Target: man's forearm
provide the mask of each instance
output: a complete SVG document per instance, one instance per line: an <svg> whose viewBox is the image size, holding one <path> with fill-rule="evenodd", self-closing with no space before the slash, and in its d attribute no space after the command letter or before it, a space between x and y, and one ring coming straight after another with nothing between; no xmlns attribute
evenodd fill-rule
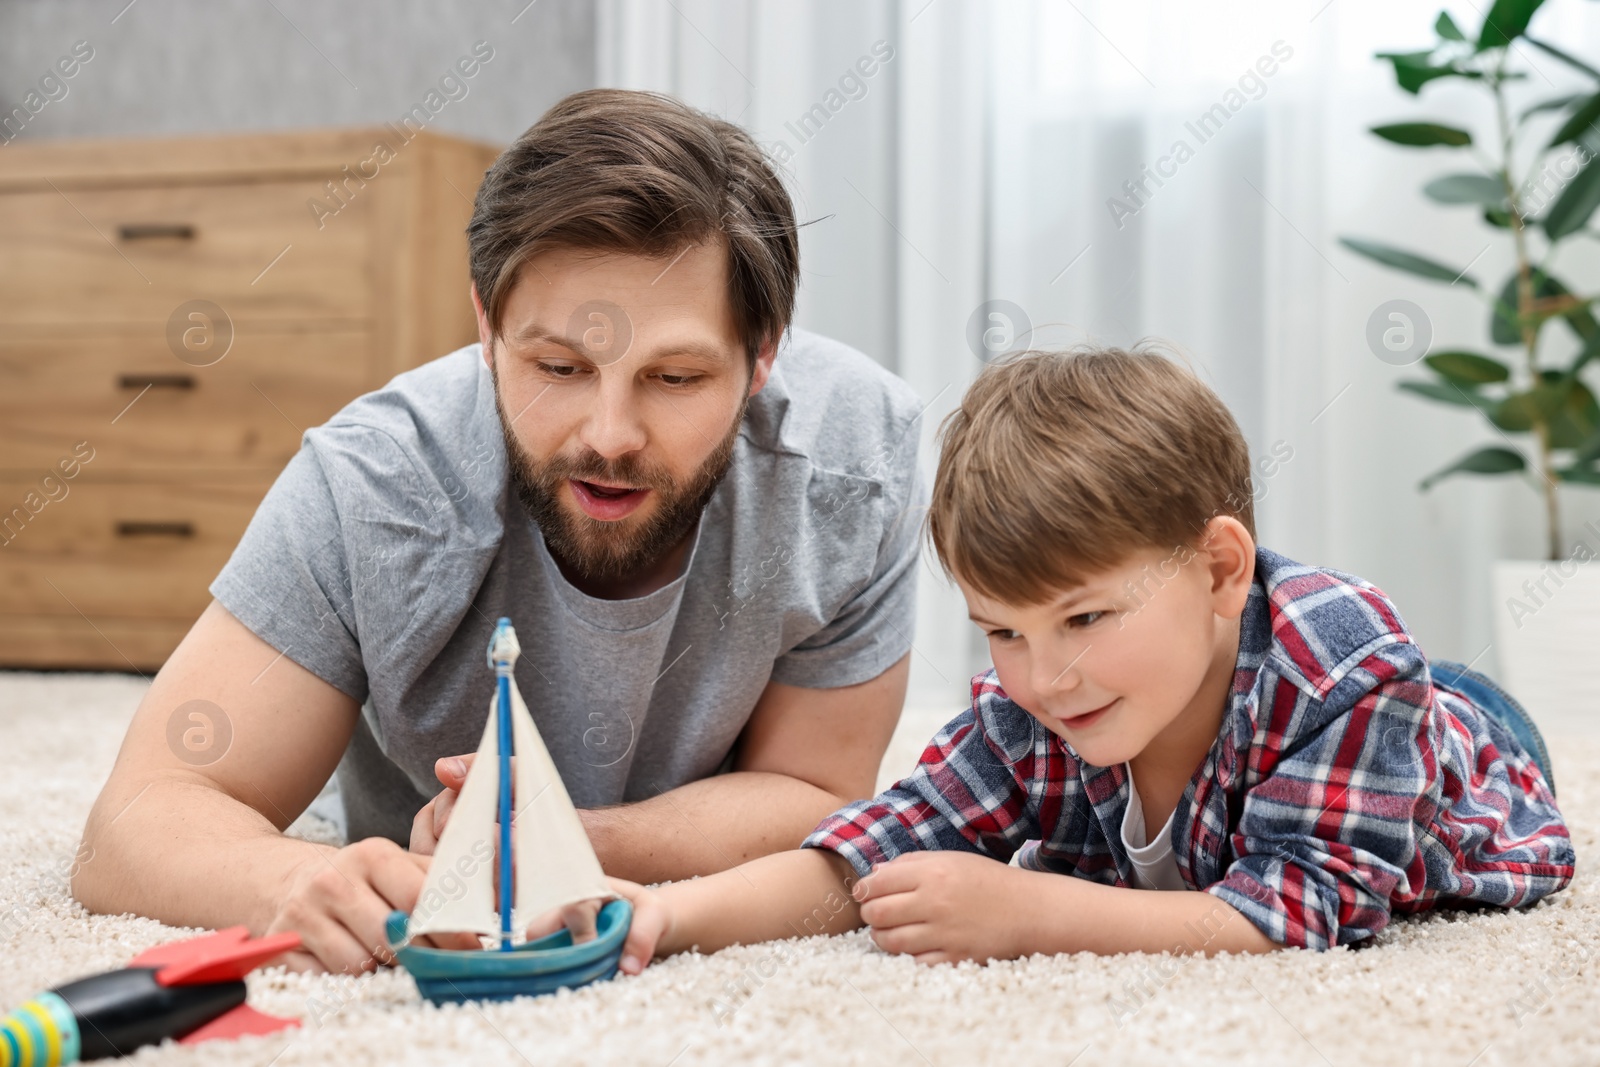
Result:
<svg viewBox="0 0 1600 1067"><path fill-rule="evenodd" d="M722 871L763 855L796 848L820 821L853 798L843 798L798 779L777 773L740 771L696 781L642 802L582 812L585 825L606 874L644 884L675 880Z"/></svg>
<svg viewBox="0 0 1600 1067"><path fill-rule="evenodd" d="M1211 955L1220 952L1268 952L1280 947L1233 907L1210 893L1143 890L1111 886L1049 872L1019 871L1019 901L1035 916L1018 954L1090 951L1099 954L1138 952Z"/></svg>
<svg viewBox="0 0 1600 1067"><path fill-rule="evenodd" d="M71 885L72 894L93 913L132 912L174 925L214 928L245 924L255 936L265 932L275 913L284 886L296 868L322 853L331 855L336 849L284 836L267 818L212 786L161 776L127 795L103 793L90 816Z"/></svg>

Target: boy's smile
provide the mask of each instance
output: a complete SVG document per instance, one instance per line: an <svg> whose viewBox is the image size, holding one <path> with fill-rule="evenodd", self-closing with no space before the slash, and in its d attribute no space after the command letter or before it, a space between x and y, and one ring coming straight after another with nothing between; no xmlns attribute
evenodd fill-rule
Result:
<svg viewBox="0 0 1600 1067"><path fill-rule="evenodd" d="M1079 714L1057 718L1062 726L1069 730L1084 730L1097 723L1116 705L1118 700L1114 699L1101 707Z"/></svg>
<svg viewBox="0 0 1600 1067"><path fill-rule="evenodd" d="M1145 549L1036 605L1011 605L985 595L957 576L972 617L986 632L998 678L1007 695L1090 764L1104 767L1131 761L1144 794L1147 780L1154 792L1180 791L1214 740L1220 725L1238 652L1238 620L1247 598L1254 567L1254 542L1237 519L1213 518L1197 547L1174 550Z"/></svg>

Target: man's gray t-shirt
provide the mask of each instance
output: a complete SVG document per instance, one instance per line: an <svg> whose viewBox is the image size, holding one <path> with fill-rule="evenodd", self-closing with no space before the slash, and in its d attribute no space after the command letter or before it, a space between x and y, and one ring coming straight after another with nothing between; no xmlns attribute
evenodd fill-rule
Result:
<svg viewBox="0 0 1600 1067"><path fill-rule="evenodd" d="M415 812L439 790L433 761L477 749L494 687L485 652L497 617L510 617L523 645L515 677L573 800L581 808L642 800L722 770L767 681L812 688L842 687L873 679L908 653L913 623L920 523L928 499L917 461L919 400L907 384L844 344L793 329L783 342L766 386L750 400L727 474L700 519L685 572L654 594L620 601L592 598L566 582L510 484L493 385L476 343L400 376L305 434L303 444L272 487L210 592L245 627L364 706L337 775L349 840L378 835L406 844Z"/></svg>

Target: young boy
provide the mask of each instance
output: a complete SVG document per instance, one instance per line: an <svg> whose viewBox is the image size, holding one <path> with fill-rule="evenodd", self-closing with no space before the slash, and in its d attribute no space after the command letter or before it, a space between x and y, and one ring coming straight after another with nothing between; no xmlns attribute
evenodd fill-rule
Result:
<svg viewBox="0 0 1600 1067"><path fill-rule="evenodd" d="M1556 802L1545 745L1520 707L1480 674L1425 658L1382 592L1354 576L1299 564L1255 545L1248 449L1226 407L1188 371L1148 350L1026 354L987 368L945 424L928 526L936 551L989 640L995 669L973 680L971 707L939 732L907 779L826 819L796 851L769 856L725 872L652 890L615 880L636 910L621 969L636 974L653 955L870 926L877 945L927 963L1074 951L1258 952L1289 945L1320 949L1367 939L1398 915L1452 903L1521 907L1562 889L1573 878L1574 850Z"/></svg>

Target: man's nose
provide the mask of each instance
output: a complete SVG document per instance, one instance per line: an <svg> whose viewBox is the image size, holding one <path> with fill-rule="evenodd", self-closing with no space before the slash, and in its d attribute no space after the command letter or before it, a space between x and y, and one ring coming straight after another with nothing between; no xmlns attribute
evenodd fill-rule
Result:
<svg viewBox="0 0 1600 1067"><path fill-rule="evenodd" d="M592 406L580 432L580 442L604 459L611 461L641 449L645 444L646 436L637 401L630 388L631 383L627 374L607 373L603 370L600 374L599 388L595 392ZM613 371L621 368L606 368Z"/></svg>

